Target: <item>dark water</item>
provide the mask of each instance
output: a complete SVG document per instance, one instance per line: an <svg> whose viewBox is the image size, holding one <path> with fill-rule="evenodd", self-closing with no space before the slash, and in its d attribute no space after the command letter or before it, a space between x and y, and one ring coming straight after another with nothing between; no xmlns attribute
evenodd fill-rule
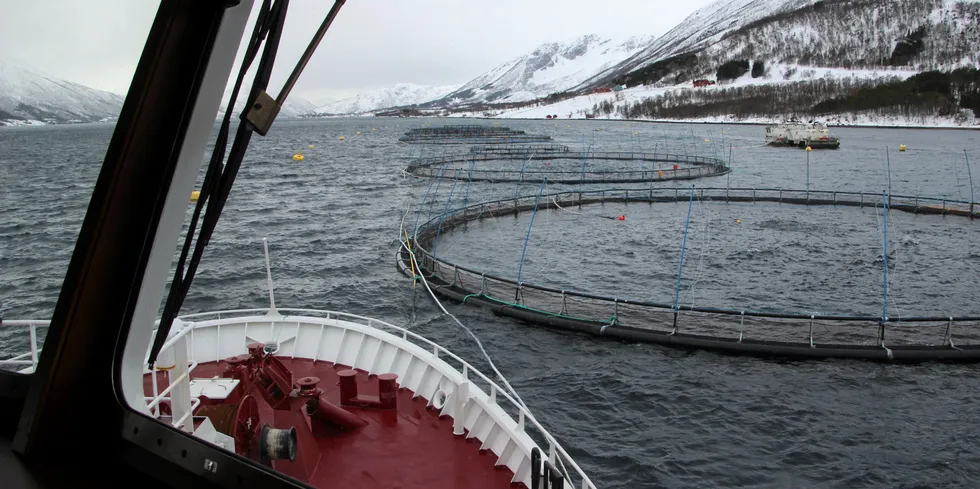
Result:
<svg viewBox="0 0 980 489"><path fill-rule="evenodd" d="M980 474L975 367L942 365L898 366L839 361L787 363L616 343L529 327L463 307L448 306L484 340L490 354L527 403L602 488L657 487L973 487ZM466 148L409 146L395 141L406 130L432 121L352 119L346 120L278 122L270 137L256 139L184 307L185 312L263 306L264 275L260 238L268 237L280 306L345 310L409 324L413 300L411 282L396 271L393 261L399 224L409 208L420 203L430 181L407 178L399 171L413 154L436 155ZM0 298L4 318L45 318L50 316L112 128L107 125L0 129ZM978 146L979 132L842 129L842 150L810 153L810 188L881 192L887 185L884 148L907 144L908 153L891 152L892 192L969 199L970 187L962 151ZM726 155L730 143L736 160L730 186L802 188L806 181L806 153L762 147L760 127L607 123L586 121L507 122L501 124L534 132L547 132L568 145L592 144L599 150L626 150L635 145L703 155ZM876 230L869 210L757 208L711 208L719 232L739 232L731 222L736 213L752 247L784 253L782 266L816 274L823 267L819 254L844 253L862 264L836 259L827 262L873 267ZM969 308L975 302L977 240L960 228L962 220L895 217L899 231L918 239L917 251L897 250L898 274L908 265L943 267L932 280L958 292L922 305L936 309ZM498 243L491 232L461 236L473 242L456 244L451 252L490 264L515 264L521 225L517 225ZM475 345L422 297L414 329L482 365ZM617 240L661 239L675 249L681 206L630 210L629 226L664 218L666 226L637 229L635 236L606 233ZM459 192L470 202L538 192L537 186L484 185L453 189L450 181L428 188L436 206L458 206ZM875 300L852 299L828 283L804 305L790 293L785 307L854 309L864 312ZM584 281L615 260L597 259L594 268L574 268L560 261L540 273L552 280ZM573 241L604 235L596 226L574 227L556 245L556 260L575 260ZM544 268L540 253L572 221L555 214L550 233L534 234L536 269ZM743 260L744 267L767 264L737 248L735 257L706 252L713 259ZM704 293L728 293L710 285L711 262L704 264ZM833 232L862 237L854 247L841 243ZM943 258L939 244L954 245L962 254ZM725 186L729 177L715 177L697 185ZM23 344L8 335L1 339L9 350ZM900 276L895 285L909 287L908 298L919 292ZM292 162L292 153L303 150L304 162ZM784 229L799 221L811 223L798 229Z"/></svg>

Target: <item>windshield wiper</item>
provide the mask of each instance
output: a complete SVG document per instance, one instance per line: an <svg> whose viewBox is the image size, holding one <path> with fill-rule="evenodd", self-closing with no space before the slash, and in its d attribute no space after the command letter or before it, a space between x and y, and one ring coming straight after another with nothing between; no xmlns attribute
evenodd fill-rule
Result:
<svg viewBox="0 0 980 489"><path fill-rule="evenodd" d="M265 136L297 80L345 1L336 0L286 82L278 97L274 99L266 92L278 49L289 0L278 0L273 4L268 0L264 0L260 10L218 133L210 161L183 245L158 328L146 363L151 370L162 348L189 289L204 251L216 226L248 147L253 131ZM264 40L265 44L255 75L246 107L243 113L226 164L223 161L228 139L231 115L246 74ZM204 214L199 235L195 241L194 236L203 209ZM191 255L191 243L195 246Z"/></svg>

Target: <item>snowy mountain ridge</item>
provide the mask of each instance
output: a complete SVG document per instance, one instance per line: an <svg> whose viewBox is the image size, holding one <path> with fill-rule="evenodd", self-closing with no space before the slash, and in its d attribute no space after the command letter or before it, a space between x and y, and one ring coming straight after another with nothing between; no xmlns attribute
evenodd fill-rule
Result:
<svg viewBox="0 0 980 489"><path fill-rule="evenodd" d="M727 34L761 19L782 13L800 9L818 2L820 0L719 0L694 12L672 29L617 65L601 71L575 88L580 89L594 84L598 81L615 74L628 72L676 55L702 49L720 40Z"/></svg>
<svg viewBox="0 0 980 489"><path fill-rule="evenodd" d="M446 96L431 102L425 106L456 105L477 102L520 102L545 97L553 93L565 91L626 59L646 46L653 40L652 36L635 36L617 39L596 34L588 34L569 41L542 44L530 53L504 63L477 77Z"/></svg>
<svg viewBox="0 0 980 489"><path fill-rule="evenodd" d="M460 85L436 86L427 86L408 83L401 83L393 86L379 89L370 92L359 94L353 97L324 104L311 109L307 112L317 115L348 115L361 114L381 109L416 105L425 102L441 97L457 89Z"/></svg>
<svg viewBox="0 0 980 489"><path fill-rule="evenodd" d="M123 98L118 95L60 79L33 69L0 60L0 125L46 122L60 123L77 122L94 122L117 116L122 106Z"/></svg>

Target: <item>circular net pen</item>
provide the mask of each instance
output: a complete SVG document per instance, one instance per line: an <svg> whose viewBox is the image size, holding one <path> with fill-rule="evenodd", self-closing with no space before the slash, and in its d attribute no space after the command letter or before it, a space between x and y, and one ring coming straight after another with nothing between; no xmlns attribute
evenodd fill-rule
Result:
<svg viewBox="0 0 980 489"><path fill-rule="evenodd" d="M541 183L575 185L643 183L676 180L690 180L727 174L731 170L724 160L716 158L666 153L626 151L573 151L566 146L549 145L489 150L482 148L472 148L470 152L418 159L403 170L407 173L418 177L496 183Z"/></svg>
<svg viewBox="0 0 980 489"><path fill-rule="evenodd" d="M946 361L951 362L980 362L980 314L889 316L887 288L884 294L885 304L882 315L862 315L839 313L795 313L727 307L683 305L675 300L670 303L629 299L576 288L572 290L534 284L471 267L439 257L439 236L491 219L516 217L524 213L537 213L546 209L569 210L611 203L645 207L670 202L686 211L695 198L702 202L737 203L749 208L774 203L802 206L840 206L842 213L848 208L870 208L884 211L886 244L888 213L933 214L963 219L963 226L973 226L973 218L980 217L980 205L971 202L911 196L887 196L873 193L763 189L694 188L690 189L633 189L566 192L487 202L452 210L418 225L412 238L405 240L396 257L400 270L417 281L422 274L437 295L456 302L490 309L496 315L514 318L522 322L625 341L764 357L811 359L843 358L890 362ZM685 268L673 262L674 277L662 281L679 284ZM883 266L877 263L878 273L888 269L887 259ZM879 301L883 291L869 290ZM402 232L407 238L413 230L407 229ZM684 263L682 246L680 264Z"/></svg>
<svg viewBox="0 0 980 489"><path fill-rule="evenodd" d="M551 141L552 137L547 135L529 134L522 130L517 130L501 126L465 125L449 125L440 127L429 127L417 128L407 131L398 141L414 144L484 144L489 145L543 142Z"/></svg>

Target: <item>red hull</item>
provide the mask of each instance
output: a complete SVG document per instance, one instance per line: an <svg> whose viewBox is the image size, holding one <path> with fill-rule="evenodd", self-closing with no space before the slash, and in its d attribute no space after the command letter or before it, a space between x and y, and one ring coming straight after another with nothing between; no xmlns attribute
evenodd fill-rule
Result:
<svg viewBox="0 0 980 489"><path fill-rule="evenodd" d="M510 484L514 474L506 467L495 468L497 456L489 451L480 451L480 441L453 435L453 419L447 416L440 419L438 410L428 408L425 398L414 398L411 391L399 387L397 394L397 409L389 410L343 406L348 411L368 424L352 431L316 437L300 437L296 461L277 460L272 463L276 469L320 489L337 488L372 488L399 489L463 487L474 489L493 488L526 487L522 484ZM278 358L293 374L293 378L318 377L323 400L340 406L339 372L349 368L327 362L304 359ZM284 411L275 411L253 386L250 393L257 401L261 423L274 424L275 419L283 420ZM359 371L356 376L359 396L378 396L378 378ZM209 378L223 375L227 364L223 362L199 364L192 374L193 378ZM146 375L144 382L146 394L152 396L151 376ZM166 388L166 374L158 373L159 390Z"/></svg>

